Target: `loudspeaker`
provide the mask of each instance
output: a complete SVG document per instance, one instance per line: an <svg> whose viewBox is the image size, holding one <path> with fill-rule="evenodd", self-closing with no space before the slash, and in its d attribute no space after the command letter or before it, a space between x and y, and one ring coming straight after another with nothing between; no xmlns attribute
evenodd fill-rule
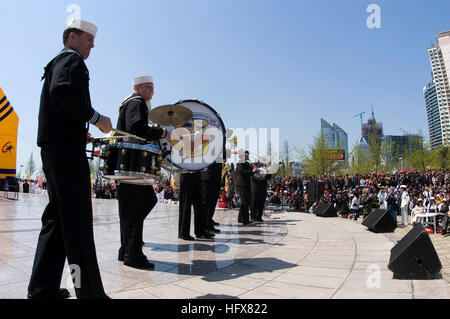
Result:
<svg viewBox="0 0 450 319"><path fill-rule="evenodd" d="M395 222L391 213L386 210L382 209L373 209L371 213L363 220L362 225L366 226L370 230L377 233L394 232L396 227Z"/></svg>
<svg viewBox="0 0 450 319"><path fill-rule="evenodd" d="M307 183L307 189L306 189L308 196L308 202L312 203L311 204L318 201L319 199L319 194L318 185L317 181L311 181Z"/></svg>
<svg viewBox="0 0 450 319"><path fill-rule="evenodd" d="M390 261L389 259L388 267L394 274L394 279L434 279L442 277L440 273L442 266L436 251L428 234L425 230L422 224L418 223L391 249Z"/></svg>
<svg viewBox="0 0 450 319"><path fill-rule="evenodd" d="M319 202L319 203L315 210L314 209L314 213L316 216L325 217L337 217L337 212L335 208L334 209L334 204L330 204L325 202Z"/></svg>
<svg viewBox="0 0 450 319"><path fill-rule="evenodd" d="M323 202L324 201L319 201L317 206L316 207L313 212L316 216L317 215L321 214L326 206L327 203Z"/></svg>

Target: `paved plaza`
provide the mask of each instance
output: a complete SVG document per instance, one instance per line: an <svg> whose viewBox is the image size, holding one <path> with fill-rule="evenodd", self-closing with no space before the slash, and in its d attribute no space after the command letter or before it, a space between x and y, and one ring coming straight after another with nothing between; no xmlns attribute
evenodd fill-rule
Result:
<svg viewBox="0 0 450 319"><path fill-rule="evenodd" d="M430 280L393 280L392 272L387 269L391 249L407 232L409 228L397 228L394 233L378 234L369 231L359 222L338 218L326 218L304 213L290 212L266 214L264 222L241 227L237 222L237 210L218 210L214 218L220 225L221 233L211 240L186 241L178 239L178 205L158 203L146 220L144 228L144 253L156 266L154 271L136 269L125 266L117 259L120 237L117 201L93 199L96 250L105 291L112 298L166 299L213 298L284 299L302 298L325 299L395 299L450 298L450 237L437 234L430 235L442 263L442 279ZM41 223L40 218L47 201L46 195L21 194L18 201L0 199L0 298L25 298ZM68 287L74 297L67 265L61 287Z"/></svg>

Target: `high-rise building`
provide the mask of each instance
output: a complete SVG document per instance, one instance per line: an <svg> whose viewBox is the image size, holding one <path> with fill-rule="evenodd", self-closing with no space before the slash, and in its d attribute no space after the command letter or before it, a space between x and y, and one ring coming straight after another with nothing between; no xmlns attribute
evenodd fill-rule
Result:
<svg viewBox="0 0 450 319"><path fill-rule="evenodd" d="M362 125L362 136L366 142L367 142L370 146L372 142L377 142L379 147L381 144L381 142L383 138L383 124L376 121L374 116L373 107L372 110L372 119L369 119L368 122Z"/></svg>
<svg viewBox="0 0 450 319"><path fill-rule="evenodd" d="M446 145L450 145L450 123L449 114L450 92L448 75L450 74L450 30L438 34L436 38L438 45L434 45L428 48L428 52L432 71L432 83L429 82L424 88L424 92L426 105L430 139L430 143L435 147L441 144ZM438 113L440 130L440 135L438 132L438 127L436 115Z"/></svg>
<svg viewBox="0 0 450 319"><path fill-rule="evenodd" d="M404 157L410 152L416 149L422 148L423 144L423 140L422 136L413 134L406 134L404 135L389 135L385 136L384 140L386 144L387 151L383 160L386 162L391 162L400 158L400 157Z"/></svg>
<svg viewBox="0 0 450 319"><path fill-rule="evenodd" d="M344 160L347 161L348 157L348 136L346 132L334 122L331 126L325 119L321 119L321 131L330 149L344 150Z"/></svg>
<svg viewBox="0 0 450 319"><path fill-rule="evenodd" d="M356 162L358 164L364 163L366 161L370 159L370 147L367 141L366 141L364 137L361 137L357 143L356 146L357 151L353 156L352 162Z"/></svg>
<svg viewBox="0 0 450 319"><path fill-rule="evenodd" d="M442 135L440 115L435 83L431 79L424 88L423 91L425 99L426 108L428 124L429 136L430 143L432 148L435 148L442 144Z"/></svg>

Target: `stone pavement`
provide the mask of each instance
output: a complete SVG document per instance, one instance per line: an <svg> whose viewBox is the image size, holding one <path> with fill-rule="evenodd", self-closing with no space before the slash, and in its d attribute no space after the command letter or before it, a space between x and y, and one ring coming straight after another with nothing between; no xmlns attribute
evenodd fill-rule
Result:
<svg viewBox="0 0 450 319"><path fill-rule="evenodd" d="M264 216L265 222L242 226L237 224L237 210L218 210L213 218L221 224L217 227L222 231L212 240L185 241L177 239L178 215L178 204L158 204L146 220L144 228L144 253L156 266L154 271L139 270L127 267L117 260L120 237L117 201L93 199L94 227L97 254L105 291L113 298L179 298L183 299L200 298L290 299L294 298L337 299L450 298L450 248L449 237L430 234L443 266L443 278L435 280L392 280L392 272L387 269L391 249L409 230L401 227L391 234L376 234L369 231L357 221L335 218L323 218L304 213L278 213ZM24 298L32 266L37 239L41 225L40 218L47 201L46 196L40 195L20 194L19 201L0 200L0 298ZM74 296L67 264L61 287L68 287Z"/></svg>

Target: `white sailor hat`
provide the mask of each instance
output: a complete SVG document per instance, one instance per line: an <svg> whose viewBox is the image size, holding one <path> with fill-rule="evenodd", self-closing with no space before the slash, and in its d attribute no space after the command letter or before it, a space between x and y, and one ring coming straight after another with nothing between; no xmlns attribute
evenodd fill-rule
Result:
<svg viewBox="0 0 450 319"><path fill-rule="evenodd" d="M79 19L75 19L75 18L70 21L71 22L67 25L66 29L73 28L86 32L94 36L95 38L98 29L96 25L87 21Z"/></svg>
<svg viewBox="0 0 450 319"><path fill-rule="evenodd" d="M153 77L151 76L147 76L147 75L145 76L140 76L133 79L133 86L134 86L145 83L154 83L153 81Z"/></svg>

